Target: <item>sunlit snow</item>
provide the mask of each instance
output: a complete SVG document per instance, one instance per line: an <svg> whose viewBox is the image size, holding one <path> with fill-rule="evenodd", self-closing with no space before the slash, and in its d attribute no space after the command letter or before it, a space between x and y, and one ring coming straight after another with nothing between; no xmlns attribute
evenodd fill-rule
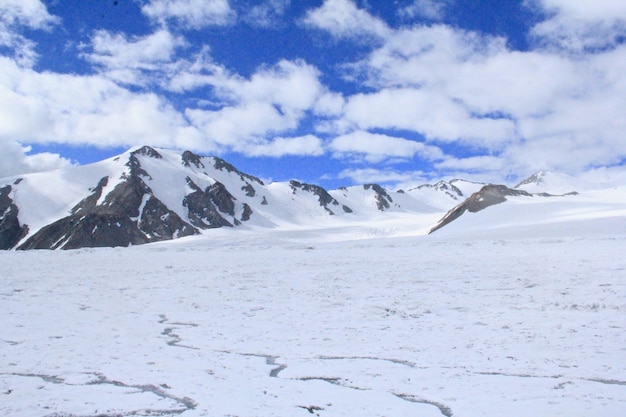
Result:
<svg viewBox="0 0 626 417"><path fill-rule="evenodd" d="M556 222L557 214L573 205L551 200L539 209L553 222L529 224L534 212L521 199L466 216L428 237L421 222L400 216L381 221L317 230L258 229L214 230L197 237L128 248L57 251L0 251L2 323L0 377L0 414L15 416L342 416L549 416L621 416L626 412L626 334L625 330L626 216L607 202L603 215L589 209ZM507 219L524 217L527 212L525 227L507 227ZM483 227L488 217L501 227L471 229L472 218Z"/></svg>

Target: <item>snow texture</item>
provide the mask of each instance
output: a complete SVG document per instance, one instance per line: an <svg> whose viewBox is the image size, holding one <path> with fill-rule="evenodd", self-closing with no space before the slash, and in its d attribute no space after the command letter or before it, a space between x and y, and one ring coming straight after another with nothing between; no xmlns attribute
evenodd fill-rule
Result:
<svg viewBox="0 0 626 417"><path fill-rule="evenodd" d="M423 235L437 218L436 214L408 217L403 213L373 222L333 224L325 229L302 228L216 229L198 236L128 248L81 249L70 251L0 251L3 272L0 281L0 415L25 417L113 416L433 416L626 416L626 258L626 219L623 188L608 194L547 199L532 205L533 197L521 197L464 217L433 235Z"/></svg>

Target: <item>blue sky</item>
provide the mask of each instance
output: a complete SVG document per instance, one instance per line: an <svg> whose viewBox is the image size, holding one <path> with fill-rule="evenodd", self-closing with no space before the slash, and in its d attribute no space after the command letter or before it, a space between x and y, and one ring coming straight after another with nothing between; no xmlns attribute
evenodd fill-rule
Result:
<svg viewBox="0 0 626 417"><path fill-rule="evenodd" d="M2 0L0 6L0 177L93 162L122 152L133 146L147 145L221 156L242 170L268 180L283 181L293 178L329 187L376 182L396 189L445 178L461 177L474 180L512 183L543 168L578 175L623 171L626 154L626 2L611 0L473 0L328 0L324 1L264 0Z"/></svg>

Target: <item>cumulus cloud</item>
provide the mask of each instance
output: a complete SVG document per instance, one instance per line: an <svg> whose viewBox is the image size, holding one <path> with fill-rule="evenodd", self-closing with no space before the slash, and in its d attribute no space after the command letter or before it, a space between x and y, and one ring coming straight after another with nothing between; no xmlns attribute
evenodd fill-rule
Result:
<svg viewBox="0 0 626 417"><path fill-rule="evenodd" d="M428 180L424 172L420 171L404 171L394 170L389 168L385 169L369 168L351 168L340 171L338 178L342 179L350 179L353 184L367 184L371 183L382 184L421 184L427 182Z"/></svg>
<svg viewBox="0 0 626 417"><path fill-rule="evenodd" d="M361 40L370 39L384 38L389 34L391 30L383 20L375 17L363 10L358 8L352 0L325 0L323 4L319 8L311 10L307 13L303 21L306 26L327 32L333 37L338 39L342 38L357 39L361 38Z"/></svg>
<svg viewBox="0 0 626 417"><path fill-rule="evenodd" d="M49 14L45 5L39 0L3 0L0 4L0 22L7 24L17 24L29 27L35 29L48 29L51 25L59 22L58 18Z"/></svg>
<svg viewBox="0 0 626 417"><path fill-rule="evenodd" d="M31 41L19 33L15 28L27 27L31 29L48 30L54 25L60 22L58 18L49 14L45 5L39 0L6 0L0 3L0 47L5 47L12 51L14 59L21 65L25 67L31 67L36 63L38 55L35 51L35 44Z"/></svg>
<svg viewBox="0 0 626 417"><path fill-rule="evenodd" d="M333 125L339 136L354 131L408 131L420 133L430 145L457 144L472 150L472 158L450 158L432 165L443 173L462 169L497 173L505 177L512 169L524 172L552 167L570 172L581 172L593 165L619 163L626 155L622 131L626 131L626 120L621 114L626 106L626 47L623 43L582 56L565 54L548 49L517 51L507 47L506 39L464 31L442 24L394 29L366 58L347 66L351 73L357 73L373 91L354 94L346 98L342 114ZM582 19L590 3L560 2L554 0L550 3L561 13L577 14ZM607 18L612 13L620 13L622 8L601 2L599 9L588 18Z"/></svg>
<svg viewBox="0 0 626 417"><path fill-rule="evenodd" d="M256 144L251 144L244 149L243 153L250 156L265 156L278 158L279 157L294 155L299 156L319 156L325 153L322 144L322 140L311 134L302 136L285 138L283 137L277 137L270 141L266 141Z"/></svg>
<svg viewBox="0 0 626 417"><path fill-rule="evenodd" d="M110 78L125 84L145 84L150 77L144 77L145 72L163 71L164 64L171 63L175 55L176 49L186 45L185 39L180 36L174 36L168 30L162 29L142 37L136 37L129 39L124 34L114 34L101 30L96 32L92 37L91 52L85 54L85 58L99 67Z"/></svg>
<svg viewBox="0 0 626 417"><path fill-rule="evenodd" d="M365 131L357 131L339 136L332 140L328 148L338 157L350 156L359 159L363 159L368 162L375 163L388 159L394 158L406 160L412 158L417 155L424 159L429 160L441 159L444 156L440 149L435 147L411 140L379 134L370 133Z"/></svg>
<svg viewBox="0 0 626 417"><path fill-rule="evenodd" d="M610 0L598 0L593 2L582 0L528 0L527 5L544 12L549 17L533 27L531 34L539 45L576 52L580 52L615 47L626 34L626 3L622 1Z"/></svg>
<svg viewBox="0 0 626 417"><path fill-rule="evenodd" d="M10 140L0 139L0 153L2 156L2 164L0 164L0 177L6 177L35 172L42 172L65 167L70 166L71 162L57 154L49 153L48 152L29 155L31 148Z"/></svg>
<svg viewBox="0 0 626 417"><path fill-rule="evenodd" d="M264 28L275 28L282 25L281 19L287 9L291 5L291 0L266 0L258 5L256 0L253 6L246 8L242 18L244 21L252 26Z"/></svg>
<svg viewBox="0 0 626 417"><path fill-rule="evenodd" d="M435 21L441 20L443 17L446 6L447 7L451 0L414 0L412 4L399 9L399 14L404 17L411 18L424 18Z"/></svg>
<svg viewBox="0 0 626 417"><path fill-rule="evenodd" d="M37 143L54 142L76 144L94 144L100 146L113 146L148 143L169 146L186 143L193 137L184 118L167 102L154 93L139 93L128 90L103 77L39 72L18 67L14 61L0 57L0 73L5 74L0 81L0 139L19 138L23 141Z"/></svg>
<svg viewBox="0 0 626 417"><path fill-rule="evenodd" d="M218 26L232 24L236 16L235 12L230 6L228 0L151 0L142 7L143 13L151 19L164 25L169 21L173 21L186 28L195 29L200 29L209 26Z"/></svg>

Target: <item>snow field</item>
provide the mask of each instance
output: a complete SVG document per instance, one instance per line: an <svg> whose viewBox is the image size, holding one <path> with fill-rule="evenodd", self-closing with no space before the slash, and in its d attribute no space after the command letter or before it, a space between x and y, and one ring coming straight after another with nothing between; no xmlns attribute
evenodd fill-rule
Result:
<svg viewBox="0 0 626 417"><path fill-rule="evenodd" d="M237 230L130 248L0 253L3 270L0 289L0 414L27 416L309 416L498 416L620 416L626 414L626 295L626 261L623 256L626 233L513 238L502 231L468 239L441 235L331 241L315 231L271 232Z"/></svg>

